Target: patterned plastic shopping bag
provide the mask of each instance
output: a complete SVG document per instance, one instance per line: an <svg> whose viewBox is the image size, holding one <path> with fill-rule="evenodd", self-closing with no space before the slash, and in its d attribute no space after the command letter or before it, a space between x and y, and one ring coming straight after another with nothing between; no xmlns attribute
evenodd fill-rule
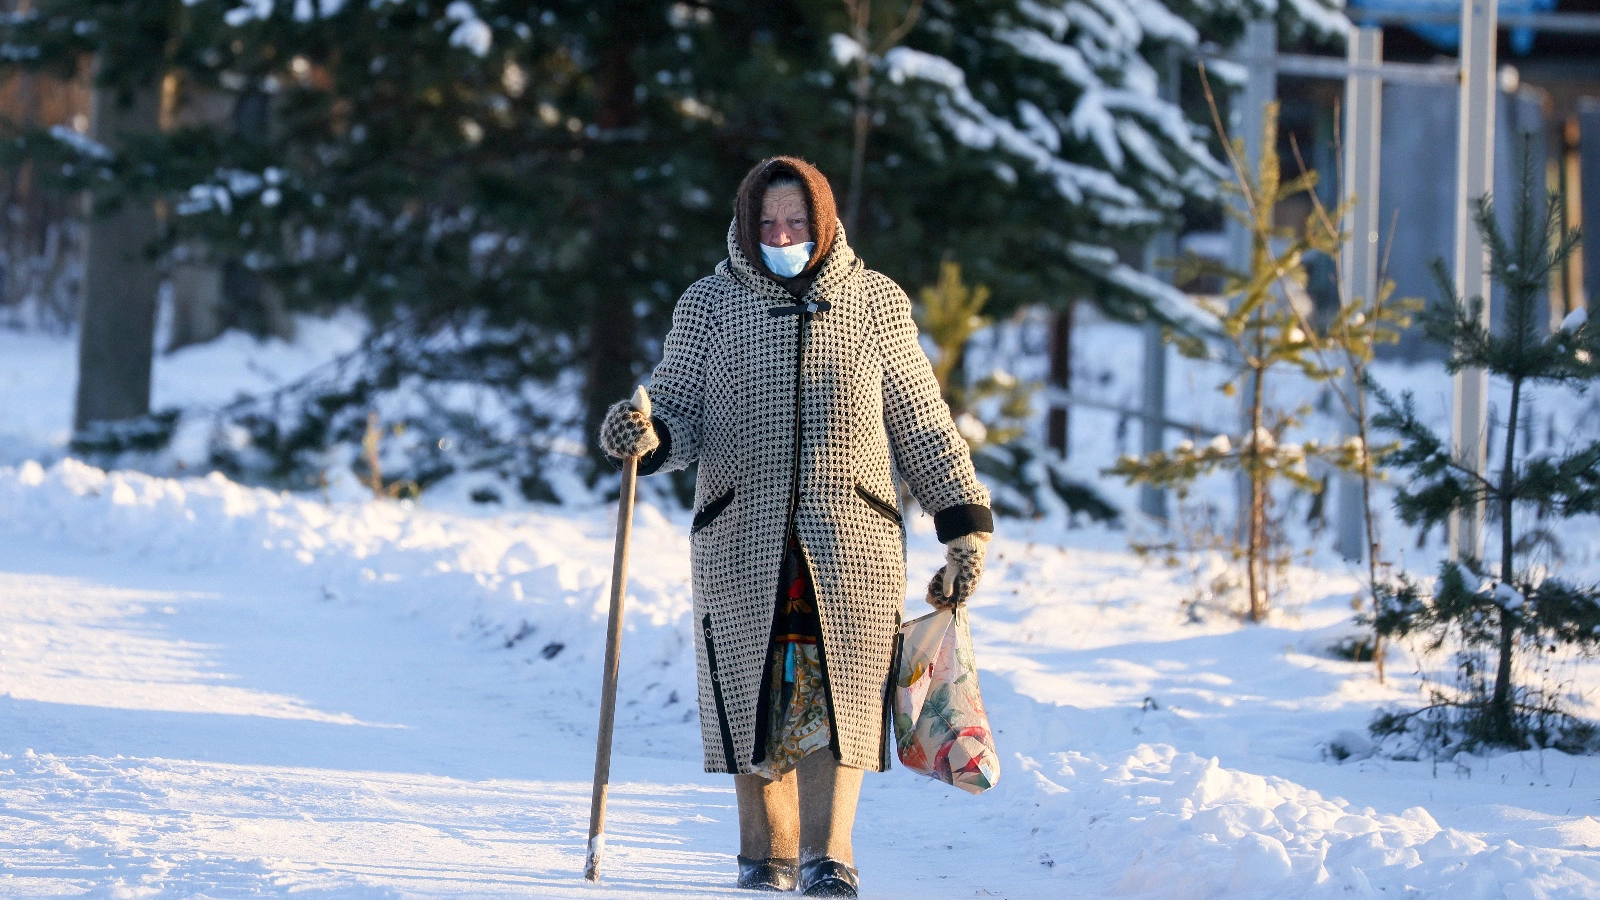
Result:
<svg viewBox="0 0 1600 900"><path fill-rule="evenodd" d="M979 690L978 679L965 607L959 605L954 612L938 611L903 624L900 629L893 702L898 757L906 767L975 794L994 786L999 779L999 759Z"/></svg>

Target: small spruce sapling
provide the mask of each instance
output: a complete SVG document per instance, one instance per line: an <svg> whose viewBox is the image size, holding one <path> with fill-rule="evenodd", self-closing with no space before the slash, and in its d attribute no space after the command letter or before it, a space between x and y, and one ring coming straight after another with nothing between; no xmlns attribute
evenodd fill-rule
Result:
<svg viewBox="0 0 1600 900"><path fill-rule="evenodd" d="M1518 510L1561 518L1600 513L1600 440L1591 440L1562 455L1529 455L1521 408L1534 384L1563 385L1584 392L1600 377L1600 326L1577 313L1552 332L1542 327L1535 313L1545 300L1548 279L1573 250L1580 236L1561 227L1559 197L1540 198L1525 150L1508 234L1501 232L1490 197L1478 199L1474 222L1488 250L1490 278L1502 289L1507 307L1498 330L1484 322L1482 297L1461 298L1441 259L1433 266L1444 300L1422 316L1428 334L1448 347L1447 370L1484 369L1510 389L1499 472L1484 476L1454 458L1448 442L1419 420L1409 392L1396 401L1369 380L1368 386L1383 409L1373 424L1397 434L1401 445L1384 463L1407 473L1411 480L1397 491L1395 504L1403 522L1429 529L1460 513L1487 507L1498 530L1497 566L1473 557L1443 564L1431 594L1405 575L1382 589L1375 624L1379 634L1397 637L1418 633L1433 650L1455 642L1463 662L1465 697L1439 697L1424 711L1379 717L1375 731L1401 731L1417 713L1430 713L1427 734L1468 743L1517 747L1562 740L1546 727L1553 699L1538 702L1514 682L1514 662L1519 652L1540 653L1560 642L1586 653L1600 647L1600 587L1571 584L1530 564L1531 544L1518 541ZM1493 679L1471 661L1486 650L1495 654Z"/></svg>
<svg viewBox="0 0 1600 900"><path fill-rule="evenodd" d="M1301 315L1301 327L1307 332L1320 359L1330 352L1347 376L1331 380L1327 384L1353 425L1354 432L1345 443L1355 453L1356 475L1360 480L1368 591L1371 611L1377 609L1378 587L1387 571L1382 552L1374 506L1373 485L1382 477L1379 467L1384 456L1394 448L1394 444L1373 445L1371 431L1371 394L1368 388L1368 373L1380 344L1395 344L1424 304L1419 298L1395 296L1395 281L1386 277L1387 249L1372 297L1352 293L1348 302L1343 303L1324 321L1314 322ZM1379 681L1384 682L1385 660L1382 636L1374 630L1371 651ZM1328 232L1335 230L1331 214L1315 192L1310 192L1314 215L1320 218ZM1301 172L1309 171L1292 135L1291 144Z"/></svg>
<svg viewBox="0 0 1600 900"><path fill-rule="evenodd" d="M997 370L969 382L963 370L963 354L970 337L992 323L982 312L992 294L986 285L966 285L958 262L943 261L937 283L920 291L916 318L921 329L933 342L937 351L932 362L936 379L960 431L973 450L988 444L1006 444L1022 436L1031 407L1031 397L1038 384L1022 382L1008 372ZM980 415L981 408L990 408L991 414L986 418Z"/></svg>
<svg viewBox="0 0 1600 900"><path fill-rule="evenodd" d="M1116 524L1121 514L1092 487L1074 478L1061 461L1026 438L1027 424L1033 413L1032 398L1040 385L997 368L977 378L969 378L964 367L964 351L973 335L992 324L982 313L992 294L985 285L967 285L958 262L944 261L936 284L921 289L915 315L922 332L934 345L930 357L936 379L958 429L972 451L975 466L991 486L995 511L1007 516L1037 517L1062 508L1069 518L1081 513L1096 521Z"/></svg>
<svg viewBox="0 0 1600 900"><path fill-rule="evenodd" d="M1341 370L1323 365L1288 296L1291 285L1302 290L1306 281L1304 255L1312 250L1335 254L1343 236L1329 224L1343 215L1311 219L1300 229L1278 227L1273 212L1282 201L1313 190L1318 180L1314 170L1284 183L1277 151L1278 103L1268 103L1265 110L1260 160L1255 174L1246 169L1242 139L1233 143L1230 155L1243 204L1228 211L1246 225L1251 235L1250 267L1242 273L1202 260L1183 260L1179 276L1208 273L1223 277L1227 307L1217 310L1233 371L1218 389L1231 398L1243 387L1248 393L1248 424L1242 435L1219 435L1203 446L1184 441L1171 450L1122 458L1107 471L1130 481L1174 489L1182 497L1197 479L1224 470L1243 472L1248 484L1244 515L1245 546L1241 549L1249 601L1248 620L1261 622L1269 611L1269 572L1283 556L1279 534L1271 520L1272 490L1280 480L1307 491L1319 490L1321 483L1308 472L1308 461L1318 458L1340 469L1355 470L1363 455L1351 444L1284 440L1289 432L1301 426L1309 408L1281 409L1268 405L1269 381L1285 370L1297 370L1315 382L1327 382L1339 376ZM1179 341L1179 350L1192 357L1204 357L1207 348L1192 341Z"/></svg>

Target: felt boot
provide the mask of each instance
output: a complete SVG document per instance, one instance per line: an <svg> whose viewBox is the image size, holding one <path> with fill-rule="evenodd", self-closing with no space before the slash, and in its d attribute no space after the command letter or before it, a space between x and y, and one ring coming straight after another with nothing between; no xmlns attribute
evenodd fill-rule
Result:
<svg viewBox="0 0 1600 900"><path fill-rule="evenodd" d="M750 890L789 891L795 888L797 881L799 822L796 775L792 770L776 782L757 775L734 775L740 828L739 885Z"/></svg>
<svg viewBox="0 0 1600 900"><path fill-rule="evenodd" d="M841 765L826 750L813 753L801 760L797 767L800 827L801 889L806 896L856 897L857 875L853 865L852 831L863 775L862 770Z"/></svg>

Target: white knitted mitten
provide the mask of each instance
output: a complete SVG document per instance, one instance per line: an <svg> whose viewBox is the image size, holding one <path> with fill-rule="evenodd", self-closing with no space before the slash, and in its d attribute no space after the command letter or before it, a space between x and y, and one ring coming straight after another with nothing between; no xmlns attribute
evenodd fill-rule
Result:
<svg viewBox="0 0 1600 900"><path fill-rule="evenodd" d="M940 609L950 609L969 600L975 591L982 572L988 543L993 535L985 532L975 532L954 539L946 545L946 564L937 571L929 584L926 600L931 605Z"/></svg>
<svg viewBox="0 0 1600 900"><path fill-rule="evenodd" d="M630 401L622 401L609 408L601 426L599 438L601 448L610 456L619 458L642 457L659 446L660 441L651 421L648 408L642 411Z"/></svg>

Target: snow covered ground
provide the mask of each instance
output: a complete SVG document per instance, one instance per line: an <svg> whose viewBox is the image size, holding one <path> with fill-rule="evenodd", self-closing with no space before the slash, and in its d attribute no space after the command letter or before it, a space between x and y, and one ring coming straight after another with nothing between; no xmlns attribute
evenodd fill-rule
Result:
<svg viewBox="0 0 1600 900"><path fill-rule="evenodd" d="M606 505L520 506L494 514L453 502L336 502L251 488L215 476L174 480L56 460L70 405L70 347L58 340L0 335L0 537L0 896L195 896L709 896L732 894L735 819L729 778L700 773L684 514L643 504L636 523L605 885L581 882L613 517ZM972 613L978 659L1006 770L997 789L975 798L899 769L867 778L856 836L865 897L1590 897L1600 894L1600 760L1537 752L1416 762L1363 757L1360 735L1377 705L1412 700L1417 660L1398 647L1387 686L1324 650L1349 624L1356 579L1327 558L1293 571L1287 601L1267 625L1247 628L1221 617L1191 622L1180 609L1189 576L1131 555L1125 533L1006 522ZM179 365L194 365L195 400L314 364L349 332L332 325L320 352L295 344L197 348L161 360L157 377L183 403ZM930 520L913 519L909 577L920 583L938 562ZM1600 676L1574 666L1574 689L1592 696ZM1340 764L1326 752L1335 742L1357 753Z"/></svg>

